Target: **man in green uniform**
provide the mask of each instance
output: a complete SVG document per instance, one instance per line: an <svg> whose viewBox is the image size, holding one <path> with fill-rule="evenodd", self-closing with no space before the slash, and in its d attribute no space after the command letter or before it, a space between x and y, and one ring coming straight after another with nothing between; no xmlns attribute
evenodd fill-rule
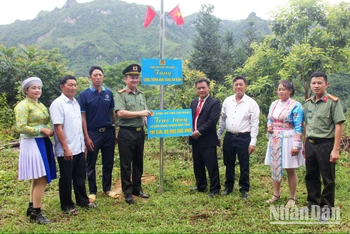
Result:
<svg viewBox="0 0 350 234"><path fill-rule="evenodd" d="M125 201L130 204L134 204L134 200L132 195L138 196L144 198L150 197L142 191L141 183L141 179L143 172L143 156L145 135L144 130L145 117L150 116L151 113L148 109L142 92L137 89L139 82L139 76L142 68L137 64L132 64L124 69L123 74L125 75L124 80L127 86L123 89L118 91L115 97L115 110L118 117L117 123L120 128L118 135L118 146L120 157L120 164L122 185L122 189L125 197ZM130 178L132 172L132 182Z"/></svg>
<svg viewBox="0 0 350 234"><path fill-rule="evenodd" d="M339 159L340 149L340 142L342 135L342 124L345 120L342 106L338 98L325 92L328 86L327 77L323 72L316 72L311 75L311 81L310 85L314 95L305 101L304 110L306 136L305 134L305 148L306 170L306 175L305 179L308 194L307 198L309 210L313 206L317 206L321 212L326 208L334 208L335 192L335 162ZM320 175L322 176L323 186L324 186L321 192L321 184Z"/></svg>

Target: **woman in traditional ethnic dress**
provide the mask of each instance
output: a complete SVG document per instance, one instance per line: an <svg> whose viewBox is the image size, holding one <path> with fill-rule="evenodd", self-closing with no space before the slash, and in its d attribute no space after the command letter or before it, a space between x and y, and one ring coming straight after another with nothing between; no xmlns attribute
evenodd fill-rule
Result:
<svg viewBox="0 0 350 234"><path fill-rule="evenodd" d="M280 99L273 102L269 109L267 124L269 141L265 159L265 164L270 166L272 175L274 195L265 202L269 203L273 203L281 198L280 190L282 179L282 171L284 167L288 175L289 192L289 201L285 207L290 208L295 205L297 182L298 184L298 178L296 172L296 168L305 164L302 154L303 113L301 104L295 100L291 98L294 94L294 85L288 81L284 80L279 83L277 92Z"/></svg>
<svg viewBox="0 0 350 234"><path fill-rule="evenodd" d="M30 200L27 212L27 216L30 216L30 221L40 224L46 224L50 222L41 212L42 201L46 185L56 178L56 168L53 151L53 147L49 137L53 136L53 130L48 127L50 120L48 110L42 103L38 101L42 93L42 82L40 78L35 77L31 77L24 80L21 87L26 96L26 98L17 104L15 108L16 124L16 129L20 134L19 172L19 180L31 179Z"/></svg>

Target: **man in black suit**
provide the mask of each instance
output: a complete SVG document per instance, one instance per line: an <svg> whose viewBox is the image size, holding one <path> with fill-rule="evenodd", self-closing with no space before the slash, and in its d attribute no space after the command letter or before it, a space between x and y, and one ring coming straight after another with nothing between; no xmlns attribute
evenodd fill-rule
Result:
<svg viewBox="0 0 350 234"><path fill-rule="evenodd" d="M217 156L217 151L218 141L216 131L216 125L219 119L221 107L219 100L212 98L209 94L210 88L210 84L209 80L202 78L195 82L196 91L199 97L192 101L191 105L193 125L193 132L190 138L190 144L192 144L192 151L194 168L194 172L196 180L196 190L200 192L205 192L207 185L207 180L205 167L207 168L210 180L210 192L208 196L212 199L220 190L220 184L218 163Z"/></svg>

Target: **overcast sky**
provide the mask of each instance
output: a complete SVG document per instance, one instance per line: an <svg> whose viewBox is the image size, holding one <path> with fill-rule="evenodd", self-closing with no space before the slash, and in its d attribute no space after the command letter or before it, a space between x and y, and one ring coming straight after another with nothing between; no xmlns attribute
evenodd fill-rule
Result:
<svg viewBox="0 0 350 234"><path fill-rule="evenodd" d="M164 4L164 10L167 12L171 11L177 4L181 4L179 6L183 16L191 15L192 13L199 12L201 4L211 4L215 6L214 11L214 15L221 19L239 20L240 19L246 19L251 12L255 12L260 17L264 19L269 19L270 11L275 10L277 6L283 6L287 4L289 0L163 0ZM16 19L25 20L29 20L34 19L41 10L51 11L56 7L61 8L65 4L66 0L0 0L0 25L13 23ZM139 4L148 5L152 6L156 10L160 10L161 0L122 0L128 2L135 2ZM341 0L328 0L326 1L332 4L341 2ZM82 3L92 1L90 0L77 0L77 2ZM347 2L350 0L344 0Z"/></svg>

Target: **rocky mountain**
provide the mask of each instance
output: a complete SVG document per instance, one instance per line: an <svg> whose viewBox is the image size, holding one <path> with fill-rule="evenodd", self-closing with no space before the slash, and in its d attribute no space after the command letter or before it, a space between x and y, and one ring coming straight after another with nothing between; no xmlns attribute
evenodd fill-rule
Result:
<svg viewBox="0 0 350 234"><path fill-rule="evenodd" d="M127 60L140 61L141 58L159 58L159 18L156 16L148 28L143 27L147 6L133 3L128 3L118 0L96 0L85 3L79 3L74 0L67 0L66 4L61 9L57 8L50 12L44 11L39 13L35 19L23 21L18 20L9 25L0 25L0 43L8 47L20 44L38 46L44 49L59 48L61 53L68 61L69 69L79 76L87 76L87 70L92 65L110 65ZM192 45L192 41L195 31L194 23L197 17L197 13L184 18L185 24L179 27L174 22L170 16L166 16L165 43L165 58L188 58ZM233 30L236 40L242 37L249 21L255 20L259 33L264 34L269 33L268 22L261 19L252 12L247 19L236 21L222 20L222 31Z"/></svg>

